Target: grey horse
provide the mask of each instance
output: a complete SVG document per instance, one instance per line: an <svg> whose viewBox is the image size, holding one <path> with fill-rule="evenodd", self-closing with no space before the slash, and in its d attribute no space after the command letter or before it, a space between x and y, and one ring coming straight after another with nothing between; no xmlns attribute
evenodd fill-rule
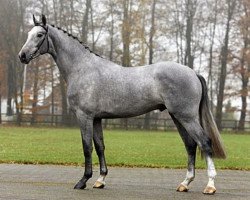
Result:
<svg viewBox="0 0 250 200"><path fill-rule="evenodd" d="M108 172L105 160L103 133L101 121L105 118L119 118L137 116L156 109L163 110L167 109L176 125L187 150L188 158L188 164L186 177L182 183L178 186L177 191L184 192L188 191L188 186L195 176L195 162L197 145L200 148L206 161L208 170L208 183L203 192L205 194L214 194L216 190L214 183L216 172L212 157L225 158L226 156L220 136L208 105L208 101L206 84L203 77L196 74L193 70L186 66L172 62L160 62L155 64L144 66L127 68L116 64L101 57L91 51L76 38L60 28L46 23L46 17L42 14L40 22L36 20L33 14L34 27L29 31L27 40L19 53L19 57L22 63L28 64L31 60L43 54L48 53L52 56L67 84L67 96L69 105L76 117L80 125L84 156L85 158L85 169L84 174L80 181L75 185L74 189L84 189L89 178L92 178L92 140L99 158L100 168L100 175L98 179L94 184L94 188L103 188L105 185L105 178Z"/></svg>

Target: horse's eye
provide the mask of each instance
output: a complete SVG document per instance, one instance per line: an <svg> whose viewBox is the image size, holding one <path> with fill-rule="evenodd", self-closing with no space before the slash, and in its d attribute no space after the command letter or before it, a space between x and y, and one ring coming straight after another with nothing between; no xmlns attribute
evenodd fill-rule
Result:
<svg viewBox="0 0 250 200"><path fill-rule="evenodd" d="M37 36L38 38L39 36L39 38L43 36L43 34L42 33L38 33Z"/></svg>

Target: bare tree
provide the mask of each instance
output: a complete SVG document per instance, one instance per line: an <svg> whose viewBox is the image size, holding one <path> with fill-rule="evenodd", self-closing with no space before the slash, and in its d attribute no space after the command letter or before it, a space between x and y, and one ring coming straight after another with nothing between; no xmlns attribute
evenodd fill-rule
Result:
<svg viewBox="0 0 250 200"><path fill-rule="evenodd" d="M240 130L244 130L247 110L247 106L248 88L249 79L250 67L250 23L249 25L250 19L250 2L245 0L243 2L243 11L244 15L241 18L239 23L239 27L241 31L243 43L243 46L241 50L241 54L239 58L240 63L239 66L239 70L241 78L242 86L240 93L242 103L241 107L240 118L238 126L239 131Z"/></svg>
<svg viewBox="0 0 250 200"><path fill-rule="evenodd" d="M153 57L154 51L153 40L155 32L155 10L157 1L155 0L153 0L152 4L151 15L151 25L149 37L149 64L152 64L153 62ZM144 129L149 129L150 127L150 113L151 112L145 114L144 126Z"/></svg>
<svg viewBox="0 0 250 200"><path fill-rule="evenodd" d="M213 112L213 101L214 97L213 92L213 56L214 46L215 34L217 22L218 8L218 0L215 0L211 6L214 9L211 9L211 22L210 31L210 40L209 55L208 70L209 68L208 77L208 83L210 98L211 102L210 107L211 105L211 109Z"/></svg>
<svg viewBox="0 0 250 200"><path fill-rule="evenodd" d="M89 24L89 13L91 9L91 4L92 0L86 0L85 9L85 10L82 22L82 30L81 35L82 35L81 37L83 42L86 43L87 43L88 32Z"/></svg>
<svg viewBox="0 0 250 200"><path fill-rule="evenodd" d="M114 47L114 3L111 1L109 1L110 13L111 19L109 32L110 36L110 49L109 56L109 60L113 61Z"/></svg>
<svg viewBox="0 0 250 200"><path fill-rule="evenodd" d="M20 63L17 56L20 46L23 42L24 36L23 32L25 31L24 16L28 1L24 1L18 0L19 1L12 0L8 1L1 1L1 17L0 15L1 21L1 33L3 36L4 40L2 40L5 51L6 50L8 57L6 61L8 68L7 72L8 88L7 113L9 115L11 115L13 110L12 105L12 101L14 100L16 107L17 119L17 123L20 124L21 122L21 117L23 109L23 93L22 89L23 81L23 68Z"/></svg>
<svg viewBox="0 0 250 200"><path fill-rule="evenodd" d="M186 31L185 36L186 42L185 59L184 64L188 66L193 69L193 65L194 57L192 54L192 40L193 26L193 22L196 11L197 5L197 0L187 0L185 1L186 15Z"/></svg>
<svg viewBox="0 0 250 200"><path fill-rule="evenodd" d="M219 80L219 92L217 96L217 100L216 117L216 122L219 130L221 130L222 126L221 122L222 120L222 112L224 96L225 88L225 83L227 72L227 60L229 51L228 47L229 43L229 36L231 25L230 23L232 19L236 4L236 0L226 0L226 6L227 8L226 13L227 11L226 20L226 29L224 38L224 42L223 46L221 50L221 68Z"/></svg>
<svg viewBox="0 0 250 200"><path fill-rule="evenodd" d="M124 67L128 67L131 66L130 55L130 47L131 37L130 39L131 31L131 9L132 1L130 0L124 0L123 3L123 13L122 30L122 37L123 49L122 64Z"/></svg>

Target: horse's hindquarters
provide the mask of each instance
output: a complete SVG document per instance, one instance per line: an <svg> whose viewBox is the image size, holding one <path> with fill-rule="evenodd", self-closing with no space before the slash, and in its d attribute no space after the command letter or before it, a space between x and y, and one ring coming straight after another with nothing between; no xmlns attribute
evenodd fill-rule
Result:
<svg viewBox="0 0 250 200"><path fill-rule="evenodd" d="M160 63L158 67L156 68L155 73L155 78L157 82L158 87L158 91L160 95L163 100L166 107L170 113L174 113L177 115L181 115L194 116L198 114L200 101L201 100L202 90L201 84L195 72L191 69L185 66L175 63L170 63Z"/></svg>

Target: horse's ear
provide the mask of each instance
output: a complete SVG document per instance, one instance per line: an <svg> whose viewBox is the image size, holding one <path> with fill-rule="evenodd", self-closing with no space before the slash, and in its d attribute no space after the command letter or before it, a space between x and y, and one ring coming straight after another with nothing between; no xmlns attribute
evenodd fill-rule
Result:
<svg viewBox="0 0 250 200"><path fill-rule="evenodd" d="M35 26L39 24L39 23L36 19L33 13L33 21Z"/></svg>
<svg viewBox="0 0 250 200"><path fill-rule="evenodd" d="M46 18L44 14L42 14L42 22L45 27L46 24Z"/></svg>

